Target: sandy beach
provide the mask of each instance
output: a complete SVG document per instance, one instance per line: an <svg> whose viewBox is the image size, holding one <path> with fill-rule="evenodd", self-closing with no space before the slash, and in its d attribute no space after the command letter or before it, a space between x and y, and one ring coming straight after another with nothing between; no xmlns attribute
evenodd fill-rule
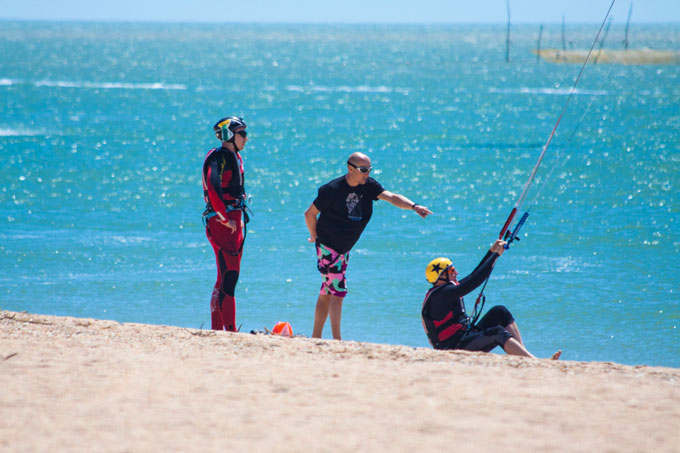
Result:
<svg viewBox="0 0 680 453"><path fill-rule="evenodd" d="M680 452L680 370L671 368L525 359L493 354L436 351L424 348L220 332L0 311L0 452L51 451L443 451L585 451Z"/></svg>

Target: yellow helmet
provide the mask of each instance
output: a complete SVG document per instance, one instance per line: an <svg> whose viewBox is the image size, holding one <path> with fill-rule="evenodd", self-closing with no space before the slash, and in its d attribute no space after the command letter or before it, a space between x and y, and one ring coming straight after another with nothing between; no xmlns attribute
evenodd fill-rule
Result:
<svg viewBox="0 0 680 453"><path fill-rule="evenodd" d="M426 270L426 278L429 283L434 284L439 278L442 272L450 266L452 265L452 261L447 258L440 257L435 259L434 259L427 265Z"/></svg>

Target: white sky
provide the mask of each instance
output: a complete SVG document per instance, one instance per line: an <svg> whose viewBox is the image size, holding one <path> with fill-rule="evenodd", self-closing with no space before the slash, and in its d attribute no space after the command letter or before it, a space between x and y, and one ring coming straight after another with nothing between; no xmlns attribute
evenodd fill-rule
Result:
<svg viewBox="0 0 680 453"><path fill-rule="evenodd" d="M350 23L505 23L507 19L506 0L265 0L226 1L222 0L167 0L163 1L141 0L0 0L0 19L127 21L216 22ZM567 23L600 23L612 0L510 0L511 23L561 23L563 14ZM633 4L632 23L680 23L680 0L639 0ZM632 0L617 0L612 13L615 23L625 23Z"/></svg>

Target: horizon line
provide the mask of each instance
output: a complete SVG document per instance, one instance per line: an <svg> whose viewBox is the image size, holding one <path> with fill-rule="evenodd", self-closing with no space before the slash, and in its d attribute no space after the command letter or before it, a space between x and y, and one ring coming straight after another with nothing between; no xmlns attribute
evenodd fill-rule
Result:
<svg viewBox="0 0 680 453"><path fill-rule="evenodd" d="M83 23L132 24L198 24L222 25L227 24L250 25L503 25L507 25L507 21L480 22L476 21L433 21L429 22L421 21L417 22L397 21L296 21L267 20L255 21L242 21L236 20L227 22L207 19L196 19L192 20L180 19L117 19L77 18L56 18L52 19L38 18L28 18L0 17L1 22L38 22L61 23ZM631 22L631 25L680 25L680 21L643 21L641 22ZM536 21L526 22L519 21L510 23L513 25L562 25L562 22L548 21L544 22ZM578 22L567 22L564 26L577 25L598 25L599 21L582 21ZM625 21L613 21L613 25L624 25Z"/></svg>

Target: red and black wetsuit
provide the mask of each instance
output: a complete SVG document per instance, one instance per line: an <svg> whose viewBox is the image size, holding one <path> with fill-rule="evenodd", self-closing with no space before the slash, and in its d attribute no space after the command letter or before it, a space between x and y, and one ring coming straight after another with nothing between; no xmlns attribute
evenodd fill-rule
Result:
<svg viewBox="0 0 680 453"><path fill-rule="evenodd" d="M504 328L515 320L509 311L501 305L493 307L476 325L471 325L471 321L465 310L463 296L469 293L482 284L490 274L499 255L494 252L488 252L471 274L460 280L458 284L451 282L436 286L429 290L424 300L421 312L424 328L430 342L435 349L463 349L473 351L483 351L488 352L497 346L503 347L505 343L511 336Z"/></svg>
<svg viewBox="0 0 680 453"><path fill-rule="evenodd" d="M211 317L213 330L236 331L235 315L236 311L234 294L239 275L244 236L242 210L238 208L245 198L243 161L239 153L223 148L209 150L204 161L202 178L206 208L206 234L215 252L217 264L217 279L211 297ZM225 219L234 221L236 225L235 232L220 222L220 216Z"/></svg>

